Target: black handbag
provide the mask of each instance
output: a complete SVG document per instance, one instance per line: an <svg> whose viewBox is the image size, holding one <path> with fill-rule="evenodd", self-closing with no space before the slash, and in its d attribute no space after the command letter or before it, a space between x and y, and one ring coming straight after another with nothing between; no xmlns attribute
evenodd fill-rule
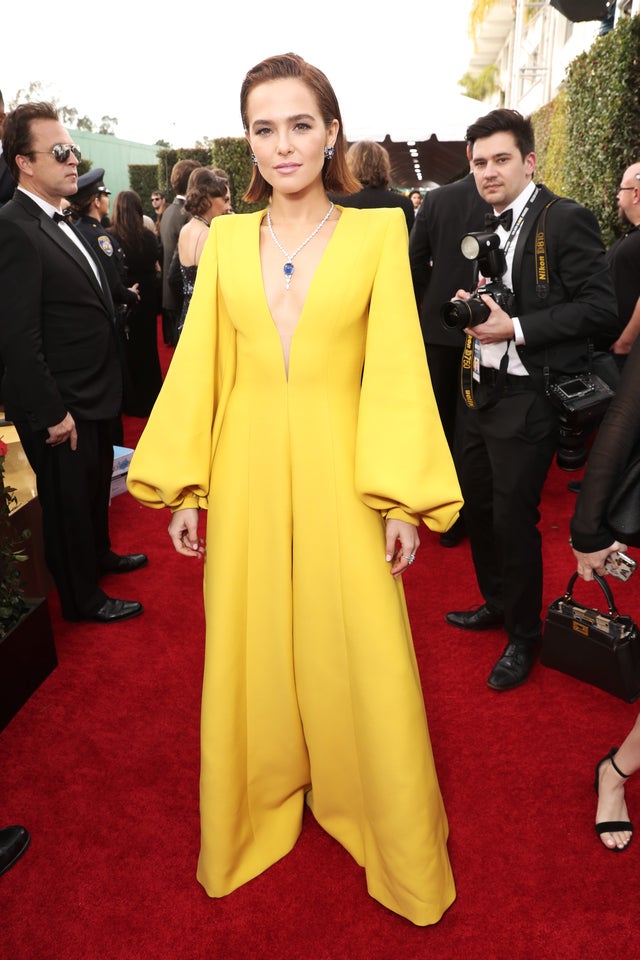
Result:
<svg viewBox="0 0 640 960"><path fill-rule="evenodd" d="M616 539L623 543L633 546L640 546L640 453L631 461L624 471L608 504L606 515L606 525Z"/></svg>
<svg viewBox="0 0 640 960"><path fill-rule="evenodd" d="M601 689L628 702L634 702L640 694L640 633L632 618L618 613L609 584L595 572L594 577L604 593L608 609L607 613L579 604L573 599L573 590L578 574L574 573L569 582L566 593L551 604L547 612L543 633L540 663Z"/></svg>

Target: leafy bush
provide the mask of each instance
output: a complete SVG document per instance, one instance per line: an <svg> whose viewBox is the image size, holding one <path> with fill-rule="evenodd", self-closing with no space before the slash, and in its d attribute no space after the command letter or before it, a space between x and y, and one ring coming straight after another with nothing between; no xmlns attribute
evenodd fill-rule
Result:
<svg viewBox="0 0 640 960"><path fill-rule="evenodd" d="M154 214L153 206L150 199L151 194L158 189L158 168L157 164L130 164L128 169L130 188L138 193L142 201L144 213L150 216Z"/></svg>
<svg viewBox="0 0 640 960"><path fill-rule="evenodd" d="M640 16L619 19L614 30L596 39L589 50L576 57L569 67L566 83L567 108L566 115L567 150L564 165L564 192L590 208L598 218L607 246L611 243L617 232L617 213L616 190L624 169L640 157Z"/></svg>

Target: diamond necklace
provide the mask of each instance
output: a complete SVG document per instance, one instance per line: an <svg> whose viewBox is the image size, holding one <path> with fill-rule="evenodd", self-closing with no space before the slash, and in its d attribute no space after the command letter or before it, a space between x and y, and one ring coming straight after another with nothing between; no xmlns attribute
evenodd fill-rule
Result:
<svg viewBox="0 0 640 960"><path fill-rule="evenodd" d="M332 201L327 213L311 233L296 249L292 254L289 254L278 239L273 229L271 221L270 210L267 210L267 223L273 241L284 255L286 260L283 266L283 270L286 290L289 290L291 279L295 269L293 262L292 262L295 257L317 234L327 221L334 209L334 204Z"/></svg>

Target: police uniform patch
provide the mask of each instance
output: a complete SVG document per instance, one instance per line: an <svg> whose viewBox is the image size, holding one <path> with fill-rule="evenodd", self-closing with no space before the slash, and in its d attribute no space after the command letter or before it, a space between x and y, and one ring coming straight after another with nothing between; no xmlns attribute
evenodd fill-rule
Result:
<svg viewBox="0 0 640 960"><path fill-rule="evenodd" d="M103 235L99 237L98 236L97 241L101 249L104 254L110 257L113 255L114 251L112 241L107 235Z"/></svg>

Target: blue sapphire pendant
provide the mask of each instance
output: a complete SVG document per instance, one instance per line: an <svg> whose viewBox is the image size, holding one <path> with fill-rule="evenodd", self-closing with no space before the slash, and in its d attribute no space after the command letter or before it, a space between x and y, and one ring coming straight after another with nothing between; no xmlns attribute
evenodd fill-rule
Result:
<svg viewBox="0 0 640 960"><path fill-rule="evenodd" d="M289 289L290 281L295 269L294 265L290 260L284 264L283 268L283 272L285 277L286 285L286 289Z"/></svg>

